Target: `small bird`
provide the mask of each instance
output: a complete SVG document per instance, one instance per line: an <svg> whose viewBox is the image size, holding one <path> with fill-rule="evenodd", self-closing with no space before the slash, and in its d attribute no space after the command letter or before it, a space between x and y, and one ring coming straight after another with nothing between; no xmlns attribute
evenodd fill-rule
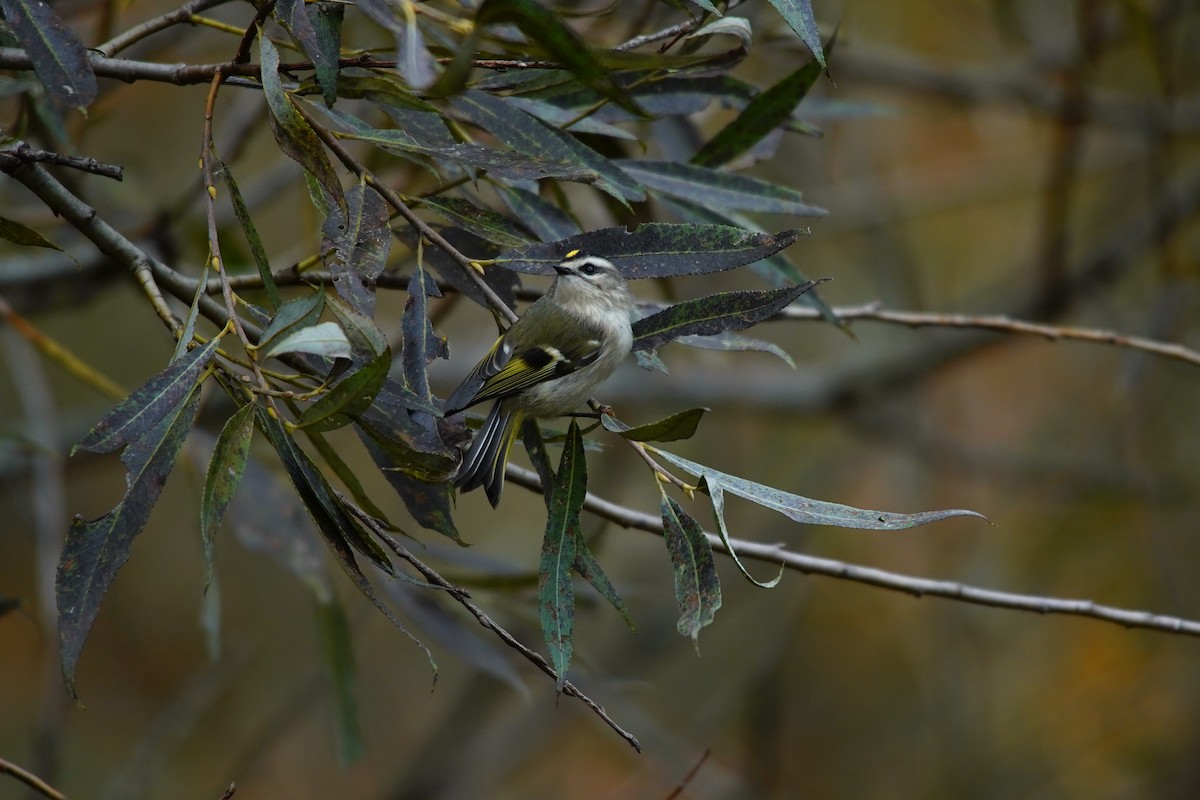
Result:
<svg viewBox="0 0 1200 800"><path fill-rule="evenodd" d="M454 483L465 492L482 485L493 508L498 504L511 448L524 419L565 415L579 408L630 352L633 338L631 323L633 299L621 274L609 260L572 250L556 268L557 279L496 342L446 402L444 415L448 417L485 400L496 400L455 475Z"/></svg>

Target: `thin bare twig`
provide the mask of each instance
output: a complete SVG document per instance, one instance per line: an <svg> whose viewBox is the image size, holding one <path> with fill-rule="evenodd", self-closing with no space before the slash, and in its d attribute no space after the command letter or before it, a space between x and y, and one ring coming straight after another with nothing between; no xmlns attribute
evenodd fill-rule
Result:
<svg viewBox="0 0 1200 800"><path fill-rule="evenodd" d="M1044 614L1056 614L1085 617L1126 627L1200 637L1200 621L1098 604L1090 600L1056 598L998 591L956 582L919 577L788 551L783 544L766 544L731 538L732 549L738 556L774 563L804 574L817 575L869 585L918 597L931 596L979 605ZM638 529L661 535L664 527L658 516L634 510L589 493L584 502L584 509L624 527ZM507 480L541 493L541 481L535 472L510 463L506 472ZM705 531L705 535L716 550L729 553L718 534Z"/></svg>
<svg viewBox="0 0 1200 800"><path fill-rule="evenodd" d="M37 776L19 766L0 757L0 774L8 774L40 793L55 800L66 800L66 796L61 792L51 786Z"/></svg>
<svg viewBox="0 0 1200 800"><path fill-rule="evenodd" d="M46 163L62 166L107 177L120 181L123 179L123 170L121 166L107 164L90 157L72 156L33 148L24 142L18 142L13 146L0 150L0 159L16 159L20 161Z"/></svg>
<svg viewBox="0 0 1200 800"><path fill-rule="evenodd" d="M111 58L115 54L152 35L175 25L188 22L192 16L213 7L224 4L230 0L194 0L172 11L143 22L127 30L92 49L103 56Z"/></svg>

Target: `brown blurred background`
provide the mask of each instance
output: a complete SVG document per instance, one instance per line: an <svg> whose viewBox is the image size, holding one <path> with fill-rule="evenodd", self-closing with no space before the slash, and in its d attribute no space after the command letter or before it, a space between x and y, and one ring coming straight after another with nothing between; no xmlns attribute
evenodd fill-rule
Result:
<svg viewBox="0 0 1200 800"><path fill-rule="evenodd" d="M571 698L556 699L551 682L480 635L492 676L435 647L441 671L434 692L426 659L331 569L353 627L366 756L345 770L339 765L310 592L269 558L241 549L226 530L218 542L224 649L210 662L199 622L203 576L196 517L202 472L182 461L108 597L79 664L80 708L67 701L48 648L43 582L55 553L38 554L37 521L101 516L120 496L123 473L117 457L56 458L113 403L36 358L6 329L0 357L0 595L22 599L23 610L0 617L0 757L40 770L72 798L216 797L235 779L239 798L663 798L709 752L682 797L1190 798L1200 794L1200 641L1077 618L1044 616L927 599L791 572L770 592L754 588L719 558L725 604L695 649L676 633L669 558L657 537L588 520L602 562L635 615L636 634L590 590L581 588L573 678L643 742L639 756ZM830 213L788 252L809 277L833 276L822 292L830 304L977 314L997 312L1199 346L1200 14L1191 2L813 1L824 32L839 31L830 73L804 104L824 138L789 136L756 174L795 186ZM1200 618L1200 367L1098 344L860 321L851 338L821 322L773 322L756 330L796 357L795 372L768 355L665 349L669 378L628 367L602 393L629 423L700 404L713 408L696 438L673 449L693 460L807 496L898 512L962 506L984 512L996 525L963 518L893 534L804 527L738 500L729 509L733 535L849 562L998 589ZM119 223L176 207L192 209L175 243L195 264L205 247L195 166L205 89L139 84L110 88L80 133L80 152L126 167L125 183L95 187L97 206ZM170 339L129 282L116 281L81 300L29 308L35 322L127 388L136 387L169 358ZM473 557L504 563L519 579L534 572L543 528L541 499L511 486L497 514L477 494L461 499L457 518ZM253 164L273 148L264 128L235 165L246 193L272 197L254 211L270 252L280 265L315 251L320 233L303 188ZM756 46L739 73L763 86L803 62L803 52L767 4L750 4ZM656 511L655 484L627 448L588 455L593 490L634 508ZM541 647L531 583L514 580L516 588L473 588L474 598L527 643ZM455 358L434 376L443 394L480 354L491 322L471 310L443 321ZM165 62L227 58L228 40L204 31L136 55ZM218 111L218 138L256 105L227 90ZM757 284L748 274L679 286L682 295ZM391 514L407 519L381 478L367 486ZM65 501L46 495L44 478L61 469ZM5 205L32 201L7 180L0 184ZM702 119L709 134L733 113L714 107ZM434 534L421 534L434 561L450 547ZM159 13L151 2L127 10L130 20ZM26 791L0 775L0 799ZM64 240L77 259L93 258L86 244ZM758 219L770 230L796 225L795 219ZM380 313L396 321L401 301L389 298ZM620 40L621 3L605 40ZM686 507L705 523L709 512L698 501ZM361 459L352 436L333 439ZM0 259L29 257L4 243ZM244 25L245 8L224 11Z"/></svg>

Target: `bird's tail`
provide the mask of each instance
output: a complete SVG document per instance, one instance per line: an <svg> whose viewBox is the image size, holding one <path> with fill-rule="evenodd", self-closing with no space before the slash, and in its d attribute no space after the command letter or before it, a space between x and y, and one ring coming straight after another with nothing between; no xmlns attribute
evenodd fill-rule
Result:
<svg viewBox="0 0 1200 800"><path fill-rule="evenodd" d="M477 433L455 477L455 484L465 492L482 485L492 506L497 507L503 486L505 469L514 440L525 415L508 403L501 401L494 404L484 423Z"/></svg>

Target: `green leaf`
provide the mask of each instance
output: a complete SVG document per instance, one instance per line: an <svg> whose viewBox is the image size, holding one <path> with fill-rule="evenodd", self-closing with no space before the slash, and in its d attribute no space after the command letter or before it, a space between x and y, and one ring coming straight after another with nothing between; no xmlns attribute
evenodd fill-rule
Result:
<svg viewBox="0 0 1200 800"><path fill-rule="evenodd" d="M714 211L742 210L816 217L828 213L823 209L803 203L801 193L791 188L774 184L752 177L691 164L663 161L623 160L617 162L622 169L647 187L687 200Z"/></svg>
<svg viewBox="0 0 1200 800"><path fill-rule="evenodd" d="M588 45L560 20L556 14L532 0L484 0L476 15L476 32L486 27L502 23L515 23L525 35L560 62L585 85L635 114L642 115L642 111L610 74L597 60ZM470 49L474 49L472 40Z"/></svg>
<svg viewBox="0 0 1200 800"><path fill-rule="evenodd" d="M346 193L347 213L344 215L337 211L326 218L322 228L322 258L333 277L333 284L339 295L355 310L367 317L373 316L375 300L375 282L385 267L392 239L388 225L389 215L387 205L374 189L360 182Z"/></svg>
<svg viewBox="0 0 1200 800"><path fill-rule="evenodd" d="M343 11L340 4L329 2L306 3L302 0L277 0L275 6L275 16L298 44L313 64L316 82L321 89L324 101L328 106L332 106L337 98L338 59L340 54L340 37Z"/></svg>
<svg viewBox="0 0 1200 800"><path fill-rule="evenodd" d="M810 499L738 477L726 474L660 449L654 449L656 453L690 474L704 479L706 484L718 483L725 491L782 514L800 523L885 531L902 530L957 516L971 516L986 520L984 516L974 511L959 509L904 514L861 509L835 503Z"/></svg>
<svg viewBox="0 0 1200 800"><path fill-rule="evenodd" d="M324 322L294 330L275 339L263 353L264 357L281 355L289 353L306 353L331 358L350 358L352 354L351 345L343 329L335 322Z"/></svg>
<svg viewBox="0 0 1200 800"><path fill-rule="evenodd" d="M190 395L204 370L213 357L220 342L220 337L215 337L205 345L193 349L144 384L118 405L88 432L74 448L96 453L111 452L141 439L159 426L164 418L175 415L184 399Z"/></svg>
<svg viewBox="0 0 1200 800"><path fill-rule="evenodd" d="M278 74L279 55L275 46L267 36L260 31L261 61L261 80L270 113L271 128L277 142L284 153L302 166L311 175L337 207L346 213L346 199L336 173L322 144L316 134L294 106L292 97L284 90Z"/></svg>
<svg viewBox="0 0 1200 800"><path fill-rule="evenodd" d="M619 612L632 631L637 629L623 600L618 593L593 553L589 549L581 531L581 526L576 526L576 555L573 568L584 579Z"/></svg>
<svg viewBox="0 0 1200 800"><path fill-rule="evenodd" d="M763 291L736 291L715 294L676 304L633 323L634 350L653 349L684 335L712 335L727 331L735 331L750 327L776 314L818 283L811 281L803 285Z"/></svg>
<svg viewBox="0 0 1200 800"><path fill-rule="evenodd" d="M421 199L423 205L441 216L454 226L462 228L477 236L500 246L509 248L522 246L530 243L530 239L513 220L501 214L478 206L466 199L454 197L426 197Z"/></svg>
<svg viewBox="0 0 1200 800"><path fill-rule="evenodd" d="M564 210L533 193L520 188L497 187L501 197L515 216L542 242L549 242L580 234L580 227Z"/></svg>
<svg viewBox="0 0 1200 800"><path fill-rule="evenodd" d="M693 164L712 167L724 164L747 150L769 133L789 120L793 110L816 81L824 66L814 60L790 74L754 98L739 115L702 147L691 160Z"/></svg>
<svg viewBox="0 0 1200 800"><path fill-rule="evenodd" d="M247 403L240 408L228 419L215 443L206 473L200 512L200 529L205 568L205 592L212 585L215 565L215 535L240 485L248 458L254 427L254 403Z"/></svg>
<svg viewBox="0 0 1200 800"><path fill-rule="evenodd" d="M774 355L789 365L792 369L796 368L795 362L788 353L774 343L761 340L728 331L719 334L703 336L687 336L679 337L676 341L681 344L702 349L722 351L744 351L765 352Z"/></svg>
<svg viewBox="0 0 1200 800"><path fill-rule="evenodd" d="M359 719L358 704L355 691L355 669L353 649L349 625L342 605L335 598L324 601L319 600L316 604L316 616L321 649L329 676L334 704L335 729L338 746L339 761L345 766L361 758L365 751Z"/></svg>
<svg viewBox="0 0 1200 800"><path fill-rule="evenodd" d="M0 237L17 245L39 247L51 249L61 252L67 252L32 228L14 220L4 217L0 217Z"/></svg>
<svg viewBox="0 0 1200 800"><path fill-rule="evenodd" d="M96 79L86 49L72 28L64 24L49 4L43 0L0 0L0 9L12 32L31 60L34 71L49 95L58 105L84 111L96 98L98 91Z"/></svg>
<svg viewBox="0 0 1200 800"><path fill-rule="evenodd" d="M388 351L390 347L387 337L370 317L356 310L336 296L327 297L327 305L349 341L356 364L370 361Z"/></svg>
<svg viewBox="0 0 1200 800"><path fill-rule="evenodd" d="M591 116L580 119L578 113L560 107L549 102L527 97L509 96L504 100L510 105L520 109L553 127L573 132L599 135L631 141L638 141L637 135L629 131L595 119Z"/></svg>
<svg viewBox="0 0 1200 800"><path fill-rule="evenodd" d="M799 36L812 53L821 69L827 68L819 32L811 6L811 0L769 0L788 24Z"/></svg>
<svg viewBox="0 0 1200 800"><path fill-rule="evenodd" d="M645 223L632 232L621 226L599 229L554 242L535 244L504 252L494 259L494 263L516 272L549 275L571 250L601 255L615 264L626 280L703 274L737 268L771 255L791 245L800 237L801 231L790 230L772 234L755 233L728 225Z"/></svg>
<svg viewBox="0 0 1200 800"><path fill-rule="evenodd" d="M661 420L634 427L630 427L609 414L601 414L601 421L605 428L618 434L627 440L643 442L649 441L664 442L688 439L694 435L702 417L710 409L702 408L694 408L668 416Z"/></svg>
<svg viewBox="0 0 1200 800"><path fill-rule="evenodd" d="M549 508L554 485L554 472L551 466L546 449L546 442L536 419L528 418L523 421L520 433L528 457L539 477L545 502Z"/></svg>
<svg viewBox="0 0 1200 800"><path fill-rule="evenodd" d="M297 331L313 325L321 316L325 301L325 292L321 289L316 289L305 296L288 301L279 307L261 334L257 346L265 356L272 354L276 342Z"/></svg>
<svg viewBox="0 0 1200 800"><path fill-rule="evenodd" d="M238 186L228 166L218 158L218 172L223 175L229 192L235 215L244 232L271 308L278 309L282 302L270 265L270 261Z"/></svg>
<svg viewBox="0 0 1200 800"><path fill-rule="evenodd" d="M771 581L761 582L754 578L743 564L734 547L727 529L724 513L724 495L721 483L717 480L709 480L706 476L703 480L702 490L709 494L720 537L725 546L728 553L743 576L756 586L766 589L774 588L782 578L785 567L781 563L779 573Z"/></svg>
<svg viewBox="0 0 1200 800"><path fill-rule="evenodd" d="M539 613L542 630L557 677L557 690L561 691L565 683L573 647L574 591L571 576L571 569L576 559L576 534L587 486L586 464L581 435L576 421L572 420L549 502L548 515L539 568Z"/></svg>
<svg viewBox="0 0 1200 800"><path fill-rule="evenodd" d="M349 424L371 405L387 377L391 364L391 351L386 351L363 366L349 373L302 412L296 423L297 428L309 428L318 432L329 431Z"/></svg>
<svg viewBox="0 0 1200 800"><path fill-rule="evenodd" d="M581 173L581 177L564 179L587 181L622 202L645 200L645 194L642 187L612 162L566 133L545 123L502 99L478 90L469 90L450 100L450 107L472 123L489 132L517 152L527 156L570 165Z"/></svg>
<svg viewBox="0 0 1200 800"><path fill-rule="evenodd" d="M664 536L673 567L676 598L680 611L677 629L682 635L690 636L698 646L699 631L712 622L722 601L719 581L711 545L696 520L686 513L674 499L663 493L661 507Z"/></svg>
<svg viewBox="0 0 1200 800"><path fill-rule="evenodd" d="M132 441L120 457L127 470L125 495L111 512L98 519L86 521L77 516L72 523L65 539L57 571L56 596L59 619L60 656L64 682L72 696L76 696L75 669L85 641L99 611L100 604L120 568L129 558L133 540L143 529L199 410L200 387L194 382L185 396L138 439Z"/></svg>

